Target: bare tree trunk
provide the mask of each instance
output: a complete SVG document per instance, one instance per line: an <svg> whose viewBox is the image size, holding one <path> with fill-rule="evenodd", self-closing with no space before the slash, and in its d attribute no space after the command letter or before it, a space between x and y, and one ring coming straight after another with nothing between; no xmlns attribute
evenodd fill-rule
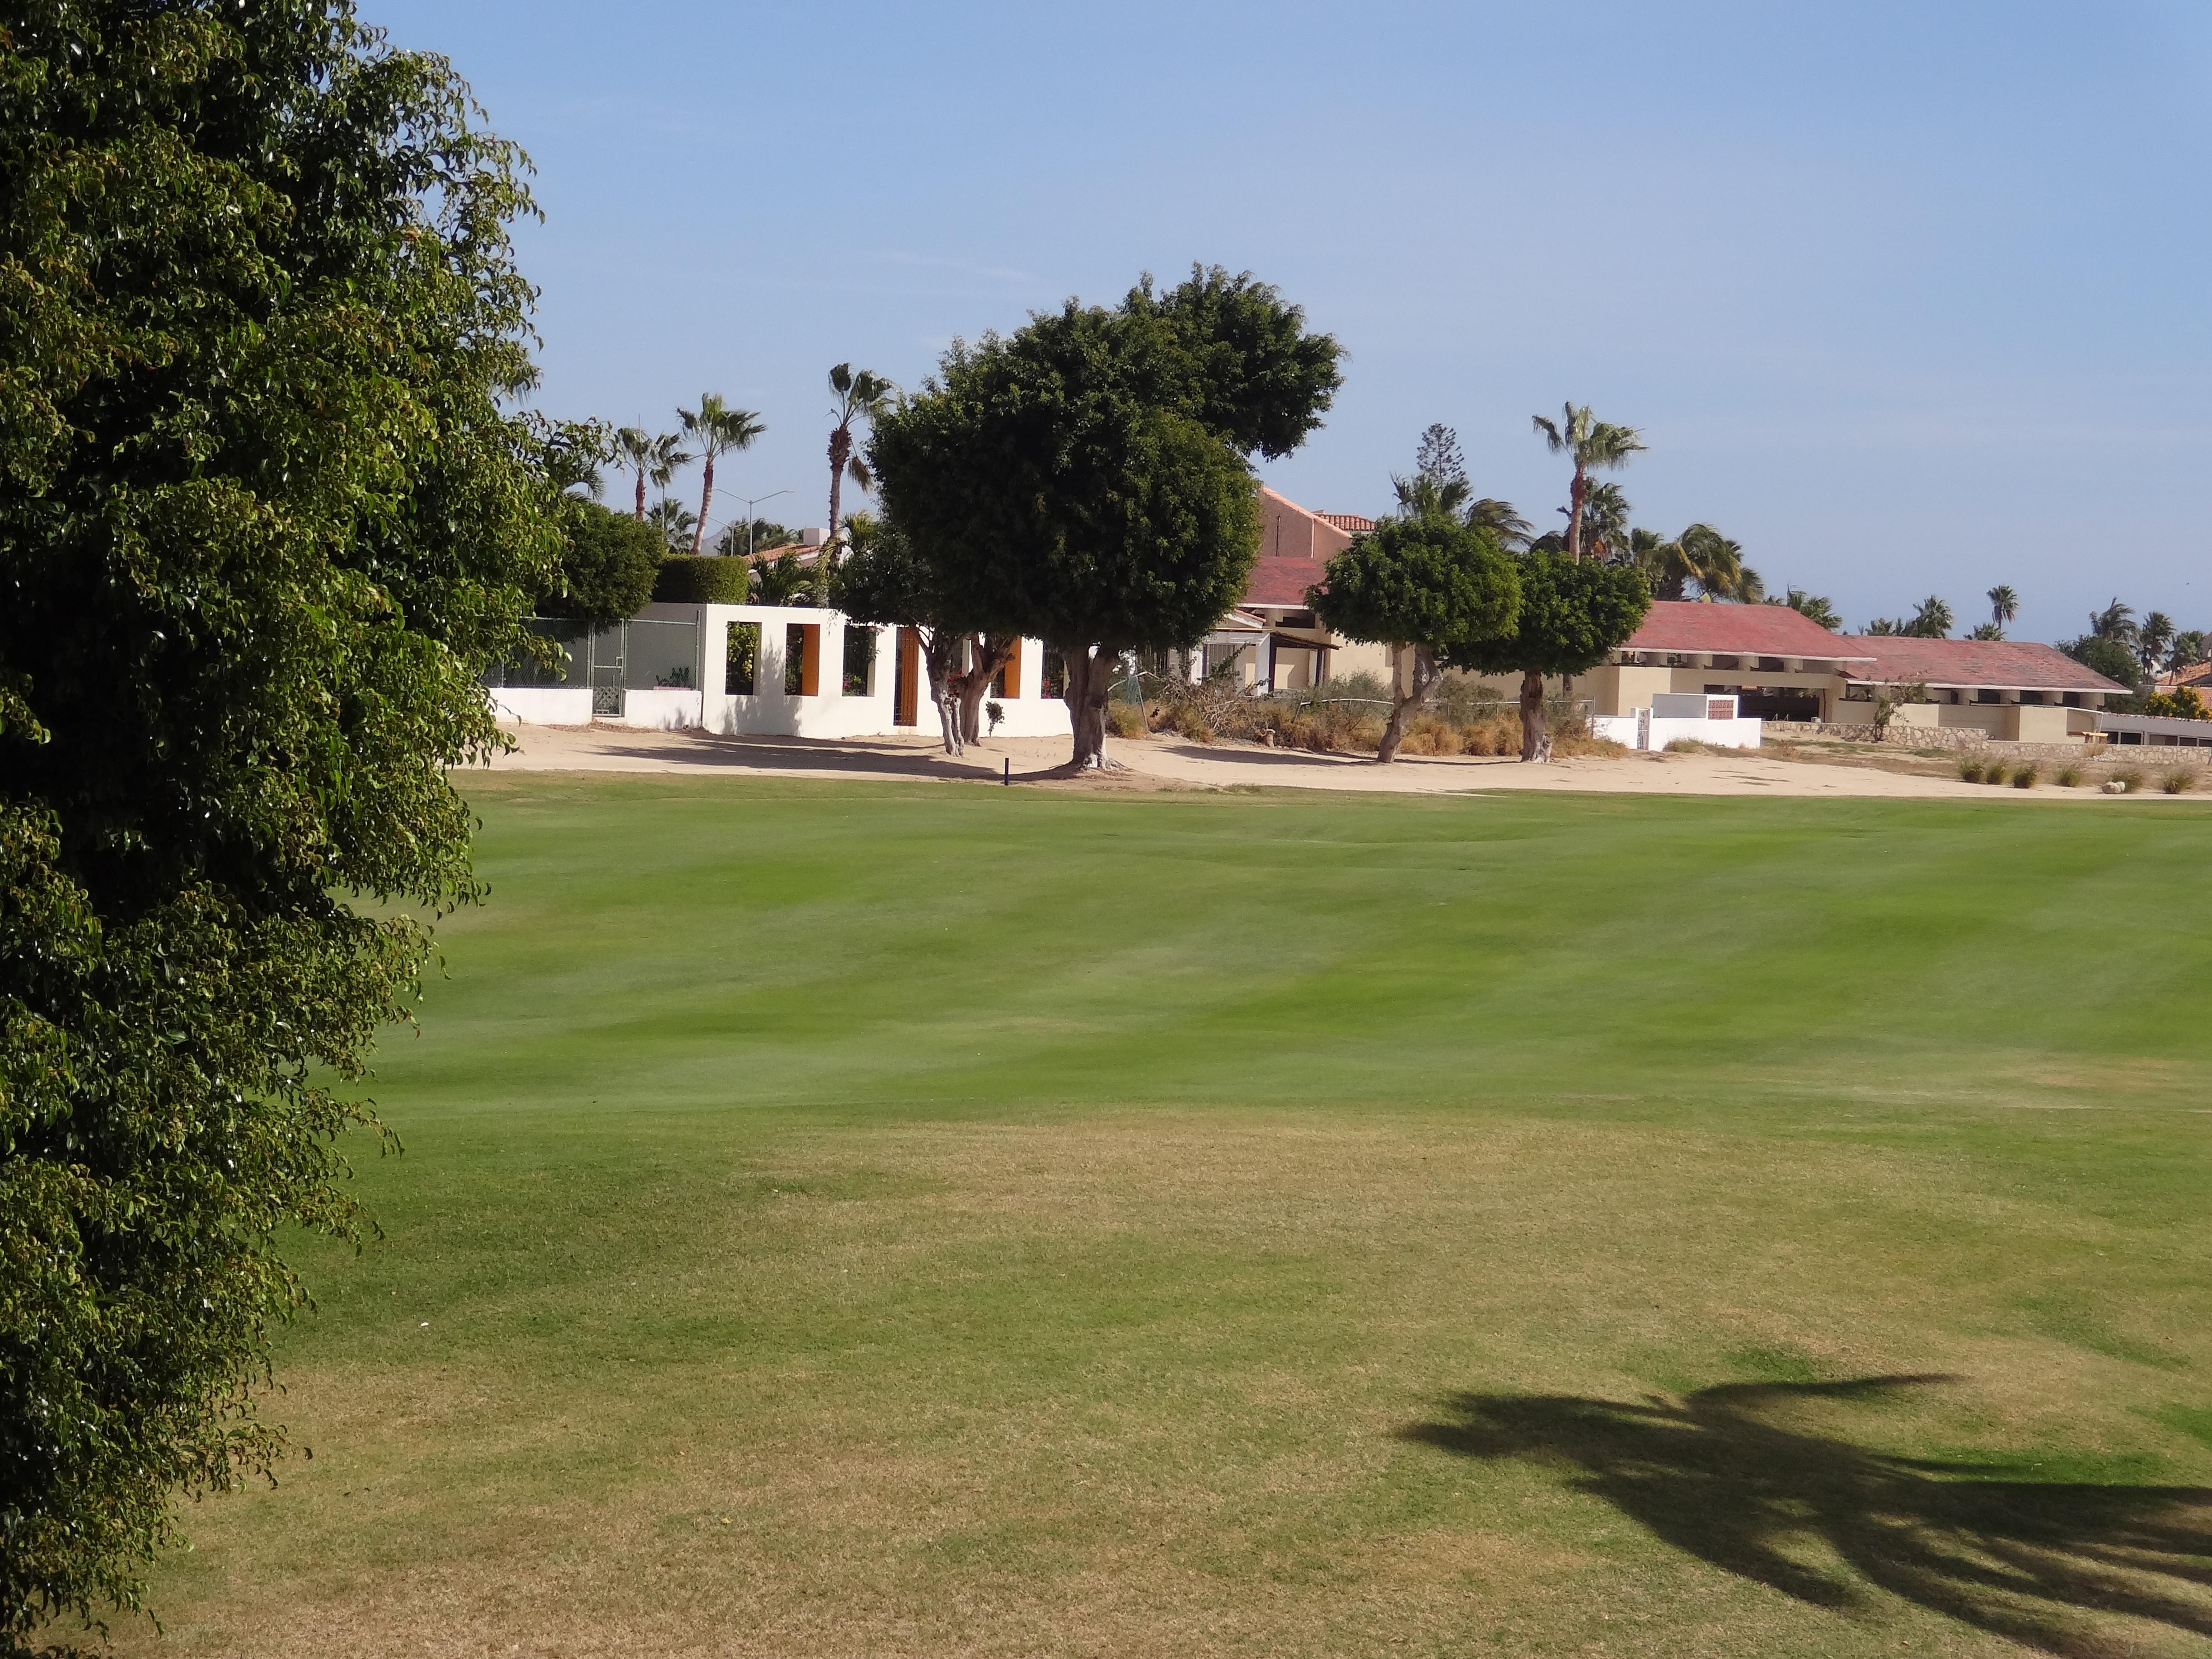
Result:
<svg viewBox="0 0 2212 1659"><path fill-rule="evenodd" d="M972 657L971 667L955 678L960 706L963 738L969 744L980 743L981 711L993 682L1008 660L1018 641L1018 635L970 635L967 636Z"/></svg>
<svg viewBox="0 0 2212 1659"><path fill-rule="evenodd" d="M1520 696L1520 710L1522 729L1522 744L1521 758L1523 762L1539 762L1549 759L1550 743L1545 731L1543 707L1543 678L1540 672L1531 669L1524 672Z"/></svg>
<svg viewBox="0 0 2212 1659"><path fill-rule="evenodd" d="M1394 672L1393 707L1377 754L1378 763L1388 763L1395 760L1410 713L1424 703L1440 674L1432 652L1427 646L1414 646L1408 688L1404 693L1396 688Z"/></svg>
<svg viewBox="0 0 2212 1659"><path fill-rule="evenodd" d="M702 506L695 529L693 554L696 557L702 553L714 483L714 469L713 454L709 453L705 458L702 483Z"/></svg>
<svg viewBox="0 0 2212 1659"><path fill-rule="evenodd" d="M635 489L635 516L641 523L645 520L647 509L646 501L646 471L642 465L637 469Z"/></svg>
<svg viewBox="0 0 2212 1659"><path fill-rule="evenodd" d="M1104 753L1104 709L1119 670L1119 653L1088 645L1067 645L1060 647L1066 681L1064 698L1069 708L1073 733L1072 766L1083 769L1107 769L1115 765Z"/></svg>

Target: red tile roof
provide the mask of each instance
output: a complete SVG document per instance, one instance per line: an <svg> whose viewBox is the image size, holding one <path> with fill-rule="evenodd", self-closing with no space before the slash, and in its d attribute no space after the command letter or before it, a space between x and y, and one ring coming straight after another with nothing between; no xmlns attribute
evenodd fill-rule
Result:
<svg viewBox="0 0 2212 1659"><path fill-rule="evenodd" d="M1323 580L1323 562L1296 555L1263 556L1257 562L1249 580L1243 603L1249 606L1282 608L1304 608L1306 590Z"/></svg>
<svg viewBox="0 0 2212 1659"><path fill-rule="evenodd" d="M1832 659L1868 656L1864 642L1840 638L1784 605L1655 601L1640 629L1623 647L1625 650L1731 654Z"/></svg>
<svg viewBox="0 0 2212 1659"><path fill-rule="evenodd" d="M1327 513L1317 513L1316 516L1340 530L1356 534L1370 533L1376 527L1376 522L1373 519L1359 515Z"/></svg>
<svg viewBox="0 0 2212 1659"><path fill-rule="evenodd" d="M2116 691L2126 689L2087 668L2051 645L2034 642L1915 638L1875 635L1846 640L1850 649L1873 656L1872 663L1851 663L1845 671L1850 678L1892 684L1923 683L1935 686L2050 690Z"/></svg>

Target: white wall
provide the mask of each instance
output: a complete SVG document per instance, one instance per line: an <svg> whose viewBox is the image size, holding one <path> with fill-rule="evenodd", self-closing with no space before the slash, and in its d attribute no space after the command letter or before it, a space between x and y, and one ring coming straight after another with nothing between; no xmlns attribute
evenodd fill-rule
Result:
<svg viewBox="0 0 2212 1659"><path fill-rule="evenodd" d="M690 693L702 705L692 719L714 733L839 738L908 734L938 736L938 718L929 702L926 678L917 671L916 724L902 727L895 723L896 629L850 622L836 611L800 606L651 605L638 614L646 619L697 623L700 657L695 677L704 691ZM1041 695L1043 653L1041 641L1024 640L1017 678L1007 696L995 698L1006 714L1000 736L1066 736L1073 730L1065 702ZM817 626L822 630L818 694L811 697L784 694L787 629L793 624ZM743 621L759 624L761 636L752 695L724 693L727 628ZM849 696L842 694L846 633L863 628L878 635L871 680L866 694Z"/></svg>
<svg viewBox="0 0 2212 1659"><path fill-rule="evenodd" d="M1731 720L1652 717L1648 710L1638 710L1635 714L1592 716L1592 735L1638 750L1663 750L1668 742L1680 738L1692 739L1716 747L1757 749L1761 746L1762 720L1741 718Z"/></svg>
<svg viewBox="0 0 2212 1659"><path fill-rule="evenodd" d="M520 723L558 726L584 726L591 721L592 693L588 687L515 687L490 689L489 692L497 718Z"/></svg>

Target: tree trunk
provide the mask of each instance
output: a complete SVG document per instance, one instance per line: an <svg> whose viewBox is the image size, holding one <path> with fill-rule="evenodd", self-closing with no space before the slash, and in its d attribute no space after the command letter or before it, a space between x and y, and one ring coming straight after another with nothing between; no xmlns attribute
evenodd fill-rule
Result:
<svg viewBox="0 0 2212 1659"><path fill-rule="evenodd" d="M646 499L646 471L641 465L637 471L635 490L635 515L640 523L645 520L647 512Z"/></svg>
<svg viewBox="0 0 2212 1659"><path fill-rule="evenodd" d="M945 751L957 757L963 751L957 703L951 684L951 665L963 636L942 630L921 630L923 665L933 705L939 714Z"/></svg>
<svg viewBox="0 0 2212 1659"><path fill-rule="evenodd" d="M1411 647L1413 655L1408 690L1401 694L1393 684L1393 708L1377 751L1378 764L1395 761L1410 712L1423 704L1439 675L1433 653L1426 646Z"/></svg>
<svg viewBox="0 0 2212 1659"><path fill-rule="evenodd" d="M702 483L702 505L695 530L693 556L698 556L702 550L714 482L714 469L713 454L709 453L705 459Z"/></svg>
<svg viewBox="0 0 2212 1659"><path fill-rule="evenodd" d="M1072 765L1079 769L1109 769L1116 764L1107 758L1104 750L1104 710L1119 669L1119 653L1103 649L1086 645L1060 646L1066 677L1064 698L1069 708L1073 733Z"/></svg>
<svg viewBox="0 0 2212 1659"><path fill-rule="evenodd" d="M1521 758L1523 762L1539 762L1549 759L1549 742L1545 732L1543 708L1543 677L1537 670L1524 670L1520 697L1520 709L1522 729L1522 746Z"/></svg>
<svg viewBox="0 0 2212 1659"><path fill-rule="evenodd" d="M968 635L973 662L966 672L954 678L960 706L961 728L964 742L973 744L981 742L981 710L994 680L1008 660L1019 640L1018 635Z"/></svg>
<svg viewBox="0 0 2212 1659"><path fill-rule="evenodd" d="M1568 535L1568 550L1571 562L1579 562L1581 559L1583 512L1587 487L1585 469L1582 460L1577 459L1571 489L1570 526Z"/></svg>
<svg viewBox="0 0 2212 1659"><path fill-rule="evenodd" d="M828 540L824 546L834 546L840 519L842 479L850 454L851 441L849 428L842 424L830 434L828 451L831 473L829 501Z"/></svg>

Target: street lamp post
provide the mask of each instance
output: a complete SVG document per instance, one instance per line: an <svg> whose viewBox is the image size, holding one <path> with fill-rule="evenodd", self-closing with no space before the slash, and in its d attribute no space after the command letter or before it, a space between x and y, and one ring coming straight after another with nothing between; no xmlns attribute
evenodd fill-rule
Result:
<svg viewBox="0 0 2212 1659"><path fill-rule="evenodd" d="M758 501L773 499L779 495L793 492L786 488L757 498L737 497L747 502L748 551L746 556L750 562L755 550L754 544L755 528L757 521L757 507Z"/></svg>

